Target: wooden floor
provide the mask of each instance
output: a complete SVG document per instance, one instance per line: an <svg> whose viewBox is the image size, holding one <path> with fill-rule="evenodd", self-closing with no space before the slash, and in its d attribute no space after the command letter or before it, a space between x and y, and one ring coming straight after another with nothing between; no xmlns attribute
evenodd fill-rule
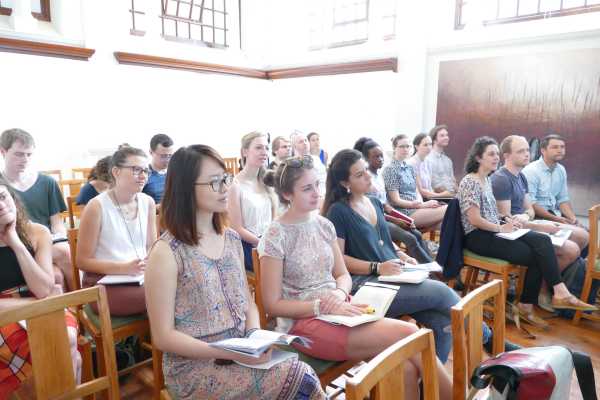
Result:
<svg viewBox="0 0 600 400"><path fill-rule="evenodd" d="M579 327L573 326L570 320L554 317L550 314L543 311L538 312L547 319L551 326L550 331L544 331L525 325L532 333L536 335L536 339L526 339L511 323L507 327L508 340L525 347L553 345L565 345L571 349L588 353L592 357L595 373L597 392L600 387L600 323L588 321L582 321ZM122 400L146 400L151 398L151 391L141 381L151 379L151 371L143 371L141 376L132 376L123 381L121 388ZM571 399L582 399L575 376L571 388ZM451 371L451 359L445 366Z"/></svg>

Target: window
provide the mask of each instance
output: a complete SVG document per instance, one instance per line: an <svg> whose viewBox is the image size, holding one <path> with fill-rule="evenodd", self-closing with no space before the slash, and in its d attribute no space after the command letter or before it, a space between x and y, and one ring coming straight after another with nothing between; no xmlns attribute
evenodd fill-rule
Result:
<svg viewBox="0 0 600 400"><path fill-rule="evenodd" d="M600 11L600 0L456 0L455 29L462 29L466 24L475 23L482 23L486 25L517 22L563 16L583 13Z"/></svg>
<svg viewBox="0 0 600 400"><path fill-rule="evenodd" d="M144 16L147 14L139 6L136 10L136 4L135 0L131 0L131 6L129 10L131 14L132 22L132 26L129 32L133 35L142 36L145 34L145 29L143 29L143 25L145 21Z"/></svg>
<svg viewBox="0 0 600 400"><path fill-rule="evenodd" d="M395 38L396 24L396 8L397 0L314 0L310 3L308 15L309 48L314 50L354 45L364 43L372 39L377 40L387 40Z"/></svg>
<svg viewBox="0 0 600 400"><path fill-rule="evenodd" d="M41 21L51 22L50 4L50 0L31 0L31 8L33 17ZM24 1L22 0L0 0L0 15L11 15L14 2L17 1Z"/></svg>

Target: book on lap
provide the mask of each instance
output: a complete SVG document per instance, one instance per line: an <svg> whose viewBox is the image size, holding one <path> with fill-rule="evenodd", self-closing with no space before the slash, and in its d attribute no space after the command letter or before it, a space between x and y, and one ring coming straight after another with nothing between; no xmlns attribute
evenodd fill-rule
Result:
<svg viewBox="0 0 600 400"><path fill-rule="evenodd" d="M414 219L394 209L390 209L388 215L392 217L400 220L410 225L414 224Z"/></svg>
<svg viewBox="0 0 600 400"><path fill-rule="evenodd" d="M352 304L365 304L374 308L375 312L372 314L364 314L356 316L346 316L329 314L319 316L317 319L330 323L352 327L367 323L376 321L385 317L385 315L398 291L398 286L379 284L367 282L355 294L352 299Z"/></svg>
<svg viewBox="0 0 600 400"><path fill-rule="evenodd" d="M502 232L496 233L496 236L502 238L509 240L516 240L530 231L530 229L526 229L522 228L518 229L511 232Z"/></svg>
<svg viewBox="0 0 600 400"><path fill-rule="evenodd" d="M408 283L417 284L422 282L429 278L429 271L423 270L412 270L408 271L405 271L399 274L393 275L381 275L377 278L380 282L403 283Z"/></svg>
<svg viewBox="0 0 600 400"><path fill-rule="evenodd" d="M97 282L97 284L108 285L118 285L122 284L143 286L144 282L144 273L139 275L106 275Z"/></svg>
<svg viewBox="0 0 600 400"><path fill-rule="evenodd" d="M553 234L550 234L546 232L538 232L549 236L550 236L553 245L557 247L562 247L569 238L571 236L572 230L566 229L562 229L557 232Z"/></svg>
<svg viewBox="0 0 600 400"><path fill-rule="evenodd" d="M280 363L285 361L289 359L297 358L299 354L295 353L281 350L277 349L273 349L270 360L264 363L252 365L236 361L234 362L240 365L250 368L267 370Z"/></svg>
<svg viewBox="0 0 600 400"><path fill-rule="evenodd" d="M305 347L310 347L311 341L304 337L286 334L260 329L255 331L247 338L232 338L210 343L208 344L212 347L218 348L251 357L257 358L266 351L273 345L290 345L294 342L298 342Z"/></svg>

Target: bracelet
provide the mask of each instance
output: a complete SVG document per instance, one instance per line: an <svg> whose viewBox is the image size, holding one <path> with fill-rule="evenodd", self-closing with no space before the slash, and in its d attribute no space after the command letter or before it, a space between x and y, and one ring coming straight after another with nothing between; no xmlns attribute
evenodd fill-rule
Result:
<svg viewBox="0 0 600 400"><path fill-rule="evenodd" d="M369 275L373 275L375 272L375 264L374 262L370 262L369 265Z"/></svg>
<svg viewBox="0 0 600 400"><path fill-rule="evenodd" d="M320 315L320 307L321 301L320 299L316 299L313 304L313 313L315 317L321 316Z"/></svg>
<svg viewBox="0 0 600 400"><path fill-rule="evenodd" d="M246 329L245 336L243 337L247 338L254 332L260 329L258 328L251 328L247 330Z"/></svg>
<svg viewBox="0 0 600 400"><path fill-rule="evenodd" d="M380 271L381 263L376 263L376 275L380 275Z"/></svg>
<svg viewBox="0 0 600 400"><path fill-rule="evenodd" d="M343 292L345 296L344 298L346 302L347 301L349 297L348 293L342 288L337 286L335 290L339 290Z"/></svg>

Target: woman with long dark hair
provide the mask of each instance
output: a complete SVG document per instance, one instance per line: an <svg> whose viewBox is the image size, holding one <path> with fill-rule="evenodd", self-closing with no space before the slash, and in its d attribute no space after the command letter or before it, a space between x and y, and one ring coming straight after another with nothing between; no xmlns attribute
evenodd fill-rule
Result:
<svg viewBox="0 0 600 400"><path fill-rule="evenodd" d="M460 203L461 219L465 233L465 244L468 249L480 255L502 259L517 265L527 266L524 288L518 306L520 314L526 321L542 327L548 327L547 323L535 314L533 305L537 304L543 279L553 290L552 306L557 309L596 310L596 307L583 302L571 294L561 279L557 261L551 240L547 235L531 231L512 241L496 236L500 232L509 233L522 226L517 219L509 218L505 222L500 219L490 182L489 175L497 169L500 157L497 142L492 138L485 136L476 139L468 152L465 162L465 177L461 180L457 195Z"/></svg>

